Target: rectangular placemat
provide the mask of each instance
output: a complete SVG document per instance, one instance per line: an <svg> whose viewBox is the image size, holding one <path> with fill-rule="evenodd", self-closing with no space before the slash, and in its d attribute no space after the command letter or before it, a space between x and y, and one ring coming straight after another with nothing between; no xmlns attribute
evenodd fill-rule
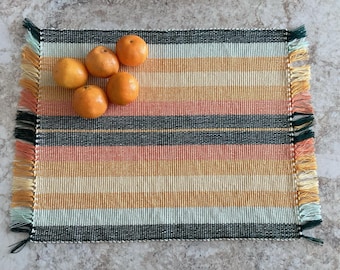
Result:
<svg viewBox="0 0 340 270"><path fill-rule="evenodd" d="M22 95L18 105L11 215L11 231L30 233L28 237L13 248L14 253L29 241L40 242L125 241L156 240L243 239L294 239L303 237L317 242L320 240L306 235L302 232L321 223L321 219L314 150L313 113L309 91L310 68L306 62L308 58L306 32L304 26L292 31L276 29L138 30L115 30L111 31L40 29L26 18L24 25L27 29L27 43L22 50ZM73 57L83 61L86 54L97 45L104 45L114 50L117 39L127 34L136 34L144 38L149 47L149 57L143 65L132 68L122 66L121 70L130 72L139 80L141 90L137 101L126 106L110 106L104 116L93 120L83 119L75 115L71 107L72 91L57 86L52 79L52 66L60 57ZM88 82L105 88L105 80L90 78Z"/></svg>

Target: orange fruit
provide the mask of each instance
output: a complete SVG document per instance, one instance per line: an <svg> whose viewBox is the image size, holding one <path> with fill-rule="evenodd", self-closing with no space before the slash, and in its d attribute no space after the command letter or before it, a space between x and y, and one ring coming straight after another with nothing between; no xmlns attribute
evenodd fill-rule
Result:
<svg viewBox="0 0 340 270"><path fill-rule="evenodd" d="M91 75L102 78L106 78L109 77L115 73L117 73L119 68L119 62L117 57L113 51L106 47L102 46L98 46L94 48L86 55L85 62L86 67Z"/></svg>
<svg viewBox="0 0 340 270"><path fill-rule="evenodd" d="M134 101L138 97L139 89L139 84L137 80L134 76L129 73L125 72L119 72L111 76L107 84L106 91L108 97L110 102L117 105L126 105Z"/></svg>
<svg viewBox="0 0 340 270"><path fill-rule="evenodd" d="M137 66L141 64L147 59L148 55L148 47L145 41L140 37L136 35L126 35L119 39L116 44L116 53L118 58L120 62L121 63L128 66Z"/></svg>
<svg viewBox="0 0 340 270"><path fill-rule="evenodd" d="M88 77L88 73L86 68L84 64L80 61L76 59L70 58L60 58L53 67L52 71L53 79L59 86L67 88L74 89L82 86L86 84Z"/></svg>
<svg viewBox="0 0 340 270"><path fill-rule="evenodd" d="M104 114L108 107L108 100L105 91L99 87L95 85L86 85L76 89L73 95L72 106L75 112L80 116L84 118L97 118Z"/></svg>

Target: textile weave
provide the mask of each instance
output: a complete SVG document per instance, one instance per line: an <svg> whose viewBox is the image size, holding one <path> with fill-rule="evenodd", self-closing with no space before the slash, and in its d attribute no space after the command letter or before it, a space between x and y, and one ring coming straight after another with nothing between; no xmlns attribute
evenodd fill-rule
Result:
<svg viewBox="0 0 340 270"><path fill-rule="evenodd" d="M16 144L11 215L13 231L25 231L29 233L29 241L63 242L192 239L230 239L241 238L286 239L300 238L304 229L318 225L321 221L314 151L314 135L311 129L313 114L309 92L309 66L305 64L308 56L304 27L293 31L272 29L262 30L232 30L228 29L190 30L115 30L109 31L40 29L28 20L23 23L27 29L27 44L23 49L23 76L21 82L23 89L17 116ZM121 66L121 71L131 72L140 82L140 94L136 102L125 106L110 105L104 116L94 120L82 119L75 114L71 107L72 91L57 86L52 79L52 67L60 57L72 57L84 61L85 54L98 45L104 45L114 50L117 39L131 33L140 35L149 45L149 57L143 65L134 68ZM88 83L105 87L106 79L90 78Z"/></svg>

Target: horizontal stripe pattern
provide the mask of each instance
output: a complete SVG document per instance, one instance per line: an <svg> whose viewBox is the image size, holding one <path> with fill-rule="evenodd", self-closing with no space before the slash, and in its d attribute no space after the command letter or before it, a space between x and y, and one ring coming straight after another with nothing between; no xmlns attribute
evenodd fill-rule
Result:
<svg viewBox="0 0 340 270"><path fill-rule="evenodd" d="M44 29L40 36L42 42L54 42L71 43L75 42L80 43L86 43L90 41L93 43L116 43L118 39L127 34L135 34L141 36L149 44L183 44L206 43L241 43L274 42L287 42L286 30L276 30L272 29L264 30L240 30L220 29L198 30L194 29L184 30L159 31L151 30L119 30L109 31L87 30L70 30Z"/></svg>
<svg viewBox="0 0 340 270"><path fill-rule="evenodd" d="M276 144L269 145L265 144L261 145L184 145L166 146L168 145L147 147L143 146L89 146L85 147L81 146L61 146L57 147L51 146L40 146L39 156L41 160L48 161L62 161L66 162L73 161L81 162L120 161L140 161L163 160L251 160L255 159L266 160L289 160L291 156L290 150L285 144L275 145Z"/></svg>
<svg viewBox="0 0 340 270"><path fill-rule="evenodd" d="M221 57L240 58L267 57L286 57L287 53L286 43L272 43L202 43L180 44L148 44L149 52L148 59L160 58L165 59L202 58L217 58ZM73 57L83 59L86 54L93 48L99 45L105 46L115 51L115 43L71 43L51 42L49 43L43 42L44 50L42 56L44 57L52 57L56 58L65 57Z"/></svg>
<svg viewBox="0 0 340 270"><path fill-rule="evenodd" d="M199 86L177 87L169 87L165 86L159 87L147 87L143 86L138 97L137 102L159 102L163 102L186 101L254 101L287 101L287 97L286 86ZM41 89L41 95L40 97L42 102L51 101L55 102L62 101L62 103L71 101L73 91L55 86L43 86ZM97 80L95 83L105 89L105 80ZM90 78L88 83L94 83Z"/></svg>
<svg viewBox="0 0 340 270"><path fill-rule="evenodd" d="M235 238L257 238L278 239L299 238L299 226L293 223L289 224L285 223L279 224L232 223L226 224L168 224L146 225L137 225L133 226L129 225L113 226L108 225L106 226L39 226L35 227L36 234L32 238L33 241L69 241L73 242L92 241L127 241L146 240L150 239L157 240L180 239L212 239Z"/></svg>
<svg viewBox="0 0 340 270"><path fill-rule="evenodd" d="M79 117L59 116L44 116L40 117L40 125L41 129L61 129L65 128L65 122L69 125L68 130L86 129L93 130L99 129L104 130L110 130L114 132L116 130L159 130L166 129L174 131L178 129L190 129L229 128L288 128L289 126L287 119L288 115L220 115L216 114L208 115L187 115L162 116L158 115L144 116L140 116L136 115L132 116L118 116L102 117L93 120L89 119L84 119Z"/></svg>
<svg viewBox="0 0 340 270"><path fill-rule="evenodd" d="M207 114L205 115L216 114L220 115L227 114L247 115L272 114L283 114L287 112L287 101L208 101L187 101L165 102L141 102L135 101L135 102L126 106L110 106L104 115L105 116L152 116L156 113L158 116L195 115ZM64 102L48 102L42 101L41 105L43 109L39 110L42 116L65 116L69 115L74 116L76 115L72 107L71 100Z"/></svg>
<svg viewBox="0 0 340 270"><path fill-rule="evenodd" d="M234 71L216 72L212 71L208 72L190 72L186 73L174 72L163 73L159 72L139 72L133 73L137 80L141 83L141 87L161 87L165 86L170 87L189 87L193 85L200 86L229 86L233 85L240 86L258 86L262 85L269 86L285 86L287 82L287 75L285 70L279 71L252 71L244 72ZM57 86L53 79L51 72L41 71L42 76L40 83L45 86Z"/></svg>
<svg viewBox="0 0 340 270"><path fill-rule="evenodd" d="M293 238L298 236L298 220L296 216L296 192L292 171L292 162L287 73L287 38L285 30L214 30L157 31L109 31L43 30L41 34L42 49L38 114L39 120L36 182L37 182L34 210L35 232L31 239L39 241L48 240L75 241L166 239L202 239L244 237ZM111 106L104 116L94 120L84 120L74 114L70 102L73 92L57 87L52 78L51 67L61 57L74 57L83 61L87 52L100 43L114 50L116 40L127 32L140 34L149 44L149 59L142 66L135 68L122 67L122 71L131 72L140 82L141 92L136 102L127 106ZM90 77L89 82L105 88L106 80Z"/></svg>
<svg viewBox="0 0 340 270"><path fill-rule="evenodd" d="M124 225L146 225L169 224L216 224L241 223L270 224L293 223L297 224L297 219L294 208L270 207L237 207L233 208L217 207L197 207L193 208L157 208L119 209L67 209L45 210L35 210L35 217L36 221L35 226L70 226L74 225L89 226L102 225L100 226L111 225L117 226Z"/></svg>
<svg viewBox="0 0 340 270"><path fill-rule="evenodd" d="M37 166L38 170L42 168L39 172L39 177L51 177L55 176L74 177L82 176L95 177L105 177L136 176L185 176L200 175L204 176L215 175L248 175L256 172L256 175L266 175L270 174L277 175L289 175L291 171L291 160L285 160L226 160L165 160L159 161L146 161L96 162L97 163L89 162L64 162L40 161Z"/></svg>
<svg viewBox="0 0 340 270"><path fill-rule="evenodd" d="M174 59L154 58L150 58L141 65L134 68L134 72L205 72L218 71L216 72L227 71L237 71L246 72L250 69L254 71L267 71L284 70L287 64L285 57L263 57L241 58L205 58L201 57L199 58L180 58ZM45 57L40 70L45 71L52 70L53 66L58 60L60 58L53 58ZM119 68L121 71L130 72L132 68L123 66ZM83 61L79 57L78 60Z"/></svg>
<svg viewBox="0 0 340 270"><path fill-rule="evenodd" d="M135 193L131 192L103 193L94 193L77 193L79 194L69 193L65 194L56 193L36 194L36 198L35 209L105 209L112 208L123 209L146 208L156 208L201 207L249 207L253 206L282 207L295 207L294 197L295 199L295 192L263 191L211 191L207 192L203 191L160 192L143 192ZM44 201L43 205L39 205L39 201Z"/></svg>
<svg viewBox="0 0 340 270"><path fill-rule="evenodd" d="M286 131L246 131L248 130L234 131L217 130L207 131L191 131L162 131L140 132L98 132L94 131L84 132L45 132L37 134L40 145L45 146L95 146L130 146L137 145L141 146L162 145L209 145L246 144L290 144L292 140L290 134Z"/></svg>

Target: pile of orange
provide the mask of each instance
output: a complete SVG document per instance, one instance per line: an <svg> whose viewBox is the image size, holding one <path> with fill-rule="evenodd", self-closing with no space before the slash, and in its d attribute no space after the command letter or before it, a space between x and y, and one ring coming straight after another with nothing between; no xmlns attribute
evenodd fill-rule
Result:
<svg viewBox="0 0 340 270"><path fill-rule="evenodd" d="M145 41L140 37L136 35L126 35L119 39L116 44L115 52L108 48L103 46L98 46L92 49L85 57L85 63L73 58L60 58L53 67L52 73L54 80L59 86L70 89L75 89L73 94L72 105L75 112L80 116L86 118L95 118L99 117L105 113L108 107L110 102L117 105L126 105L134 101L138 97L139 89L139 84L136 78L131 74L127 72L119 72L120 65L133 66L141 65L148 58L148 47ZM106 87L105 91L97 85L86 85L89 76L93 76L107 79Z"/></svg>

